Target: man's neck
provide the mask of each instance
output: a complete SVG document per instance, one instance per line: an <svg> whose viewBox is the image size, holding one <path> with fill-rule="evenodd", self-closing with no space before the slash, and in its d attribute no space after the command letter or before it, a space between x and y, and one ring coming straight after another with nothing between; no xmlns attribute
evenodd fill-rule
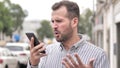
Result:
<svg viewBox="0 0 120 68"><path fill-rule="evenodd" d="M80 38L77 34L76 36L72 37L68 40L62 43L64 46L64 47L67 51L76 43L80 40Z"/></svg>

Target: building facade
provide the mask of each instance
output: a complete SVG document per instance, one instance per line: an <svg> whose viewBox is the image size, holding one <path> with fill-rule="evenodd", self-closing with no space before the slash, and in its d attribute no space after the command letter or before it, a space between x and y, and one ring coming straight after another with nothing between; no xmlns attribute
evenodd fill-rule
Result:
<svg viewBox="0 0 120 68"><path fill-rule="evenodd" d="M95 19L94 33L95 35L95 44L104 49L108 55L108 56L110 60L110 67L113 68L120 68L120 64L119 66L120 60L120 52L119 54L120 50L120 0L97 0L96 14Z"/></svg>

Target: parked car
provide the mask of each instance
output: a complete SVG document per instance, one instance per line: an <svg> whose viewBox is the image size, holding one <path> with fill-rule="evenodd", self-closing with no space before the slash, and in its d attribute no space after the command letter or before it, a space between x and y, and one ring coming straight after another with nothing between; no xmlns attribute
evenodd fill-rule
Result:
<svg viewBox="0 0 120 68"><path fill-rule="evenodd" d="M17 59L15 59L17 58L13 56L11 52L12 51L10 51L6 48L1 48L0 46L0 68L19 68L19 63Z"/></svg>
<svg viewBox="0 0 120 68"><path fill-rule="evenodd" d="M28 59L30 55L29 48L29 44L27 43L6 43L6 48L7 48L12 51L12 54L16 56L20 64L20 67L23 68L24 65L26 67L28 60Z"/></svg>

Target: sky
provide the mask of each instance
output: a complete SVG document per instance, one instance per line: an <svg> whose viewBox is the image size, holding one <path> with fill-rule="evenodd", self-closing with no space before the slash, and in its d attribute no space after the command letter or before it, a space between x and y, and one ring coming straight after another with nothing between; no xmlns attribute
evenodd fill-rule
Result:
<svg viewBox="0 0 120 68"><path fill-rule="evenodd" d="M11 0L12 3L15 3L20 5L23 9L23 10L27 10L28 14L28 16L24 19L27 20L44 20L42 19L50 20L51 18L51 6L56 2L61 1L59 0ZM71 0L69 1L74 1L75 2L79 5L80 9L80 13L82 13L85 9L86 8L91 8L89 9L93 10L93 0Z"/></svg>

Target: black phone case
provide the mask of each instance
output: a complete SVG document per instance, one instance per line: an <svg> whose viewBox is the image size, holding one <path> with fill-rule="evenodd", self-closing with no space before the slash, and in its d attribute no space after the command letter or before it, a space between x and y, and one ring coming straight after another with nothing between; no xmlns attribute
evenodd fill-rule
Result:
<svg viewBox="0 0 120 68"><path fill-rule="evenodd" d="M40 43L34 34L35 33L26 33L27 36L30 41L33 36L34 38L34 46L39 45L37 44L41 44ZM40 52L43 53L45 53L45 51Z"/></svg>
<svg viewBox="0 0 120 68"><path fill-rule="evenodd" d="M40 43L34 34L35 33L26 33L27 36L30 41L33 36L34 38L34 46L39 45L37 44L41 44Z"/></svg>

